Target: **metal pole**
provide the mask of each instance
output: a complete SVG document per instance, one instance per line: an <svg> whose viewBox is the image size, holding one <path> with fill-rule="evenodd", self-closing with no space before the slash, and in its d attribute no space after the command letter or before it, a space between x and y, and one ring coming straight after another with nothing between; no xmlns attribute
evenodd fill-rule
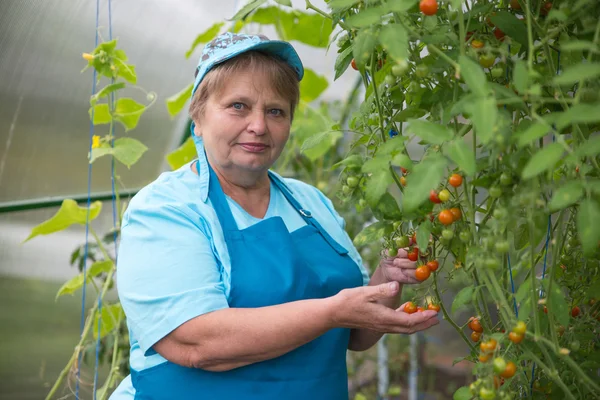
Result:
<svg viewBox="0 0 600 400"><path fill-rule="evenodd" d="M377 352L378 360L377 364L378 374L378 393L379 399L386 400L388 399L389 385L388 353L387 342L386 344L387 335L383 335L383 337L378 341L377 346Z"/></svg>
<svg viewBox="0 0 600 400"><path fill-rule="evenodd" d="M410 356L409 386L408 400L417 400L417 383L418 361L418 339L416 333L409 336L410 342L409 354Z"/></svg>

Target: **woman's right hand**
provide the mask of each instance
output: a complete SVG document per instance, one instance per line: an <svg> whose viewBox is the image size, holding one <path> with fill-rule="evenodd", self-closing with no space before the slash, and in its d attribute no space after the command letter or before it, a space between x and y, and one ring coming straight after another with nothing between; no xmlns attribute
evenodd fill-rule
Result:
<svg viewBox="0 0 600 400"><path fill-rule="evenodd" d="M332 297L332 322L335 327L358 329L366 329L382 333L397 333L410 334L424 330L439 323L436 311L430 310L409 314L403 311L405 304L395 310L379 303L378 300L390 299L398 295L399 285L396 281L378 285L366 286L342 290L336 295Z"/></svg>

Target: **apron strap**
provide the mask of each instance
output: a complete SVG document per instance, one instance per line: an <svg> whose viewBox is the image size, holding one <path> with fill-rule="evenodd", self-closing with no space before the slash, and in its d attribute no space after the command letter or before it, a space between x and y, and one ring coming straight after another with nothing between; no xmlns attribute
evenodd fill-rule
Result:
<svg viewBox="0 0 600 400"><path fill-rule="evenodd" d="M219 181L217 176L209 163L207 163L209 171L209 198L225 233L239 230Z"/></svg>
<svg viewBox="0 0 600 400"><path fill-rule="evenodd" d="M284 195L288 201L296 210L308 225L311 225L317 229L323 237L337 253L342 255L348 253L348 250L335 241L328 233L318 222L315 218L312 217L312 213L308 210L304 209L278 177L269 171L270 178Z"/></svg>

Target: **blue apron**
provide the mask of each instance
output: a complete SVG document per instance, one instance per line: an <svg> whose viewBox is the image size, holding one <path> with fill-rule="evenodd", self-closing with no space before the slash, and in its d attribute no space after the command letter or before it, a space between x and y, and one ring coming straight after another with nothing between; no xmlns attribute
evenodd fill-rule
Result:
<svg viewBox="0 0 600 400"><path fill-rule="evenodd" d="M297 201L274 174L269 177L308 224L290 234L281 217L271 217L242 230L238 228L216 175L210 166L209 197L222 227L231 261L231 288L228 305L233 308L252 308L270 306L305 299L325 298L336 294L343 289L361 286L363 281L360 269L350 257L347 250L337 243ZM193 399L210 400L268 400L272 399L301 400L348 400L348 392L346 358L350 329L335 328L301 347L279 357L223 372L215 372L185 367L168 362L140 371L130 371L136 392L135 400Z"/></svg>

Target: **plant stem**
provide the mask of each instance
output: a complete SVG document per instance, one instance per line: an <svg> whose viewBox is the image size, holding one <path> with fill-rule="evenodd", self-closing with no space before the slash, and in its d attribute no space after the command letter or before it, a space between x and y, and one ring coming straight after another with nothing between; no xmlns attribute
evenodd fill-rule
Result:
<svg viewBox="0 0 600 400"><path fill-rule="evenodd" d="M306 9L310 9L316 12L322 16L328 19L333 20L332 16L316 7L309 1L311 0L305 0L306 8ZM351 29L343 22L338 20L337 24L343 29L348 31Z"/></svg>
<svg viewBox="0 0 600 400"><path fill-rule="evenodd" d="M523 351L528 354L528 357L534 361L536 365L542 368L550 378L560 386L569 399L576 400L574 396L568 388L561 379L556 370L551 369L547 366L532 352L528 350Z"/></svg>
<svg viewBox="0 0 600 400"><path fill-rule="evenodd" d="M442 51L436 46L428 43L427 47L435 53L437 54L451 65L458 71L459 69L459 64L450 58Z"/></svg>
<svg viewBox="0 0 600 400"><path fill-rule="evenodd" d="M378 92L376 77L376 71L377 65L376 54L374 51L371 56L371 60L370 65L372 81L371 83L373 86L373 91L375 98L376 104L378 109L380 129L381 131L382 141L385 142L387 141L386 134L384 128L383 116L383 112Z"/></svg>
<svg viewBox="0 0 600 400"><path fill-rule="evenodd" d="M527 21L528 47L528 69L531 71L533 68L533 59L534 49L532 29L532 19L531 4L531 0L526 0L526 15Z"/></svg>

